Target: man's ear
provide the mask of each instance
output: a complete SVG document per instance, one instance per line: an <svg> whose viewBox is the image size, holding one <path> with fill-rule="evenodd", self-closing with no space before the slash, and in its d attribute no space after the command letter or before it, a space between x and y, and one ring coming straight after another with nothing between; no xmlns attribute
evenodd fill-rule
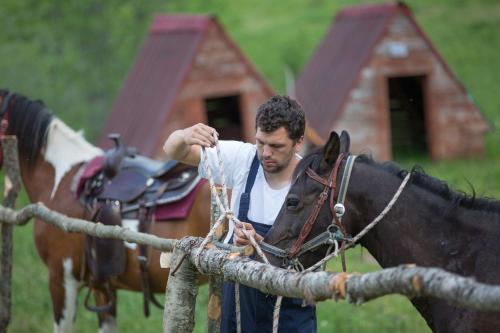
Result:
<svg viewBox="0 0 500 333"><path fill-rule="evenodd" d="M345 155L349 153L350 149L350 137L347 131L343 130L341 133L340 138L340 153L342 153Z"/></svg>
<svg viewBox="0 0 500 333"><path fill-rule="evenodd" d="M335 131L332 131L329 138L327 143L326 144L323 148L323 152L324 160L325 160L327 164L332 165L334 164L339 154L340 150L340 139L338 135Z"/></svg>
<svg viewBox="0 0 500 333"><path fill-rule="evenodd" d="M298 153L300 152L304 143L304 136L300 137L295 143L295 152Z"/></svg>

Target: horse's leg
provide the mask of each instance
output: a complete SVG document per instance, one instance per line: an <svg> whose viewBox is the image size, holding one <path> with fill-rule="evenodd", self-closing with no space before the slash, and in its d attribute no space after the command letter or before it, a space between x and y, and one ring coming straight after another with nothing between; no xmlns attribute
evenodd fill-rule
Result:
<svg viewBox="0 0 500 333"><path fill-rule="evenodd" d="M108 311L99 313L98 315L99 325L99 333L113 333L117 332L116 316L117 312L117 294L115 289L111 289L110 291L114 300L111 307ZM106 290L96 288L93 290L96 306L103 306L107 305L110 301L108 293Z"/></svg>
<svg viewBox="0 0 500 333"><path fill-rule="evenodd" d="M73 274L73 262L71 258L65 258L60 265L52 265L49 269L49 286L53 305L54 323L54 333L69 333L74 331L74 322L76 315L77 293L81 283L76 280Z"/></svg>

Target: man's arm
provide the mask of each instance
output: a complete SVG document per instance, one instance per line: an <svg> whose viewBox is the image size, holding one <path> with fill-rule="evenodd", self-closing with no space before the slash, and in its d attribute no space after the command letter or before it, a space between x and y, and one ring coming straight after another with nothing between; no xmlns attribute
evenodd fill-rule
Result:
<svg viewBox="0 0 500 333"><path fill-rule="evenodd" d="M216 133L216 129L201 123L194 125L194 126L172 132L165 142L163 148L167 158L179 161L188 164L196 166L200 163L201 147L214 147L215 141L213 134Z"/></svg>

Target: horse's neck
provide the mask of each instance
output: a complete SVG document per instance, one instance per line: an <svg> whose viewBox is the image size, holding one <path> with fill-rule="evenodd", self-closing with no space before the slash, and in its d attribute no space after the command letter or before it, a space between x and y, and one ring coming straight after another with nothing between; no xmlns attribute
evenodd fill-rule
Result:
<svg viewBox="0 0 500 333"><path fill-rule="evenodd" d="M76 171L75 170L78 165L95 157L103 154L102 150L92 145L85 140L81 134L74 131L56 117L49 126L49 130L47 138L47 143L37 160L35 167L31 170L25 166L21 165L23 180L29 196L32 201L45 201L40 198L46 198L48 192L48 199L52 200L59 189L62 181L65 176L72 177Z"/></svg>
<svg viewBox="0 0 500 333"><path fill-rule="evenodd" d="M500 226L499 215L496 215L496 222L486 223L494 214L457 207L449 208L454 205L438 195L409 183L391 210L364 238L361 243L366 247L383 267L414 263L421 266L428 266L439 267L462 274L470 273L472 267L465 262L476 259L479 249L478 240L488 232L482 229L494 228L495 223ZM373 187L369 195L360 196L361 200L368 202L366 210L368 218L373 218L383 210L396 191L401 180L397 179L388 181L379 175L375 178L380 183ZM373 188L377 189L375 194Z"/></svg>
<svg viewBox="0 0 500 333"><path fill-rule="evenodd" d="M414 264L424 267L437 267L464 276L471 276L483 283L500 284L500 241L500 214L491 210L486 211L457 207L440 196L410 184L404 189L403 193L390 212L377 225L361 239L361 243L384 268L404 264ZM433 331L460 332L476 331L474 328L484 319L477 319L479 314L473 311L455 307L443 301L433 298L422 297L410 300L425 319ZM375 181L356 194L357 203L362 209L356 212L358 221L368 222L363 219L371 219L380 213L395 193L398 186L393 180L389 180L390 186L383 186L388 177L374 176ZM359 187L364 185L360 182L356 182Z"/></svg>

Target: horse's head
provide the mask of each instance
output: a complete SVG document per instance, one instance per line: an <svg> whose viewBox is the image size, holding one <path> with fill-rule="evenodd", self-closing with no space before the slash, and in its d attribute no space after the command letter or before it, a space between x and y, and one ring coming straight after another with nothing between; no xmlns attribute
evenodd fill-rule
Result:
<svg viewBox="0 0 500 333"><path fill-rule="evenodd" d="M288 252L289 257L297 256L303 266L308 267L323 257L329 246L324 244L315 249L302 255L301 246L318 235L326 231L332 223L333 212L337 197L336 188L340 187L339 180L342 175L345 158L349 155L350 136L345 131L339 136L336 132L332 132L328 141L324 147L302 159L295 171L293 183L273 227L267 236L265 242ZM271 257L272 264L282 265L281 258ZM330 230L336 229L336 227L331 227Z"/></svg>

